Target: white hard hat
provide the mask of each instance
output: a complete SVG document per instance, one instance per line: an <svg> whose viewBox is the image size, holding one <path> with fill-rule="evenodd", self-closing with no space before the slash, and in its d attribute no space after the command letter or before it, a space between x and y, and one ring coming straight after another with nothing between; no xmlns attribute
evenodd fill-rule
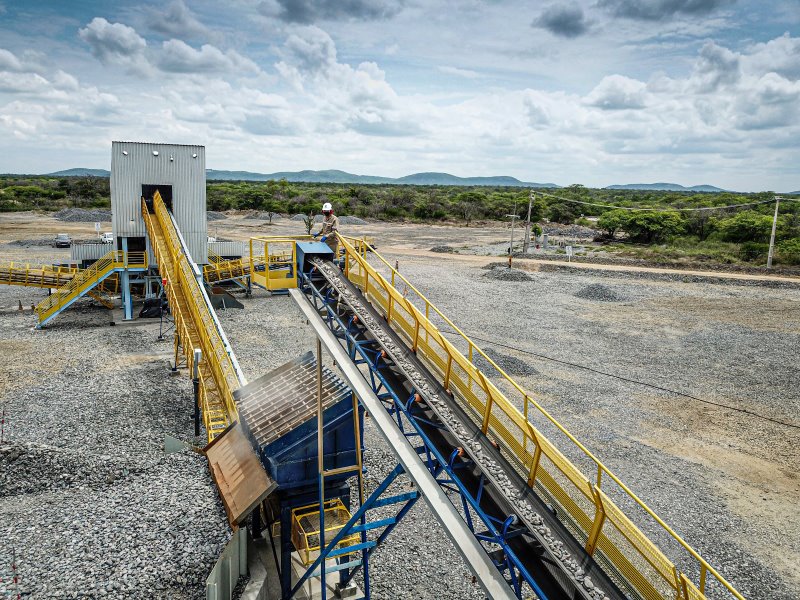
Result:
<svg viewBox="0 0 800 600"><path fill-rule="evenodd" d="M325 211L333 211L331 203L327 202L323 204L322 210Z"/></svg>

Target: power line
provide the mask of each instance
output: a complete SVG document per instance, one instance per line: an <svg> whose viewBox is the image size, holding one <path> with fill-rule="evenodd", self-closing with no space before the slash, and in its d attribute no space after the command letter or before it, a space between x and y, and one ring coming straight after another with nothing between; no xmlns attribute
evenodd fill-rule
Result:
<svg viewBox="0 0 800 600"><path fill-rule="evenodd" d="M468 336L473 339L488 344L508 349L554 362L582 369L612 378L662 391L710 405L746 414L777 424L796 429L800 429L800 425L784 421L760 414L750 410L712 401L697 397L693 395L664 387L599 370L592 367L555 358L549 356L472 335ZM458 332L452 330L440 329L443 333L460 336Z"/></svg>
<svg viewBox="0 0 800 600"><path fill-rule="evenodd" d="M721 210L753 206L764 204L770 204L775 202L775 198L754 202L723 206L684 208L669 207L665 208L643 207L639 208L584 201L568 198L537 190L533 193L564 201L584 205L633 211L673 212L693 212ZM798 201L797 199L787 198L781 198L785 201Z"/></svg>

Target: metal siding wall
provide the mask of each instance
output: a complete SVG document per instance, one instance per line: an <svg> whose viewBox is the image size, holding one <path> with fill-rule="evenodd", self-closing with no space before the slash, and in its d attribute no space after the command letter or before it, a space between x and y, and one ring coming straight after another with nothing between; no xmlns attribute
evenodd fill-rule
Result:
<svg viewBox="0 0 800 600"><path fill-rule="evenodd" d="M73 244L71 247L71 261L97 260L115 248L112 244L92 243L84 243L82 244Z"/></svg>
<svg viewBox="0 0 800 600"><path fill-rule="evenodd" d="M212 242L208 243L208 249L216 253L221 256L249 256L249 242L233 241L228 242Z"/></svg>
<svg viewBox="0 0 800 600"><path fill-rule="evenodd" d="M167 144L132 142L112 142L111 181L112 215L112 227L115 236L128 237L145 237L146 231L141 215L141 185L146 184L172 185L173 202L173 213L194 261L201 264L207 262L207 245L205 159L205 150L203 146L180 146ZM159 156L153 156L153 150L158 151ZM127 156L123 154L123 150L128 152Z"/></svg>

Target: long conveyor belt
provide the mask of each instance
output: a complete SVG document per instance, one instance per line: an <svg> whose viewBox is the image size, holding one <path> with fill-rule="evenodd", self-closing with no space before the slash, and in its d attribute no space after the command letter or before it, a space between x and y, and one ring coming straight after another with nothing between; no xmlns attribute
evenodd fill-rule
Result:
<svg viewBox="0 0 800 600"><path fill-rule="evenodd" d="M382 350L374 363L380 370L381 384L402 399L420 397L413 403L419 427L442 457L450 457L452 475L457 475L459 486L476 505L478 515L490 516L484 527L496 526L492 519L504 522L504 540L507 544L504 560L515 564L521 576L538 594L551 598L586 599L625 598L620 590L556 517L552 509L541 500L505 459L500 451L465 412L350 281L346 279L338 267L329 262L315 261L316 272L306 279L306 293L331 324L333 314L351 323L352 340L347 343L375 341ZM471 526L477 538L486 541L491 537ZM487 544L487 552L499 554L491 544ZM465 517L472 526L472 517L466 509ZM352 323L360 323L363 327L352 327Z"/></svg>

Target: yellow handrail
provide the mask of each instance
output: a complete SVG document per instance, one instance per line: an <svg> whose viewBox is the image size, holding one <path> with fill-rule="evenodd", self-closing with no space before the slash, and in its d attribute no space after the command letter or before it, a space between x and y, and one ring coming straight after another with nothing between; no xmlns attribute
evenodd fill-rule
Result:
<svg viewBox="0 0 800 600"><path fill-rule="evenodd" d="M218 393L224 413L224 425L237 421L238 415L232 392L239 387L239 381L232 363L204 297L202 290L189 261L185 259L178 234L160 194L156 191L153 206L161 235L157 235L153 220L144 201L142 203L142 213L151 242L159 262L162 277L167 279L166 292L175 318L180 340L189 366L193 360L194 341L189 330L189 321L193 324L199 346L202 351L201 376L201 397L204 407L203 414L209 441L225 427L216 427L219 417L216 413L219 409L210 407L209 391ZM184 315L176 295L176 285L185 301L189 314ZM206 366L210 372L211 382L205 375Z"/></svg>
<svg viewBox="0 0 800 600"><path fill-rule="evenodd" d="M699 588L703 593L706 588L706 577L709 573L738 600L744 600L743 596L572 434L538 403L459 328L373 248L363 241L338 235L346 254L345 273L384 312L388 322L411 343L415 351L442 377L444 385L467 403L486 433L493 433L522 469L529 470L529 485L537 484L554 498L576 522L575 526L586 537L587 549L594 553L596 547L619 571L637 569L616 545L628 542L671 589L661 597L682 597L680 573L661 552L608 497L602 489L604 473L631 499L698 562L700 574ZM596 481L594 485L531 423L529 405L533 407L576 446L596 466ZM524 414L491 382L473 365L475 352L482 356L521 397ZM468 359L449 341L429 319L432 310L467 343ZM367 249L391 272L391 284L366 261ZM639 573L632 585L649 594L662 594ZM572 496L553 478L554 474L573 487L579 494ZM424 305L424 312L407 298L411 290ZM593 518L581 508L587 498L595 512ZM515 438L508 427L519 428L521 439ZM555 469L542 467L543 455ZM618 543L611 540L609 534L620 534ZM403 293L397 287L399 281L407 288ZM529 443L535 447L532 455L528 450ZM616 528L610 532L608 522Z"/></svg>

